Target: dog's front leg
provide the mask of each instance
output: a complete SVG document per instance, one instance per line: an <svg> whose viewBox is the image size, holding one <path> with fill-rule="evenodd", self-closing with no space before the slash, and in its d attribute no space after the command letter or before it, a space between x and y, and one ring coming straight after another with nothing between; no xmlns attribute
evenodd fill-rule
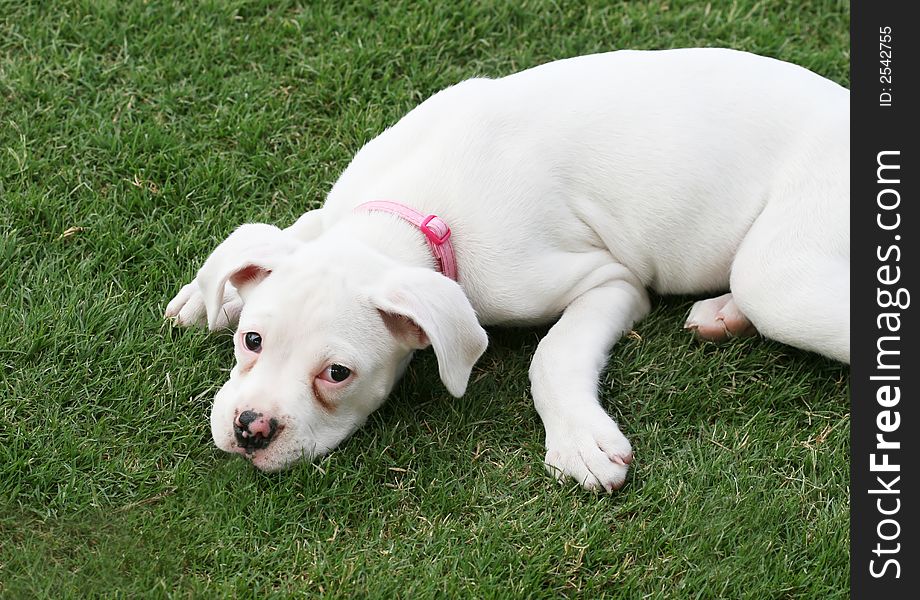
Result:
<svg viewBox="0 0 920 600"><path fill-rule="evenodd" d="M572 476L587 489L612 491L623 484L632 455L631 445L613 420L599 404L597 393L597 379L607 360L607 354L618 338L637 320L646 315L649 309L649 300L643 287L628 272L623 278L610 280L583 293L568 306L559 320L538 345L530 370L534 403L546 429L546 466L548 471L561 480L566 476Z"/></svg>
<svg viewBox="0 0 920 600"><path fill-rule="evenodd" d="M239 227L212 252L194 280L184 286L168 304L165 313L165 317L174 319L177 324L187 326L206 324L213 330L236 326L244 304L244 290L233 283L249 284L242 287L250 287L272 271L272 267L300 247L301 243L318 236L322 229L321 210L315 210L305 214L291 226L284 230L265 224L246 224ZM202 294L210 285L219 298L207 298ZM245 276L239 275L247 270L251 271Z"/></svg>
<svg viewBox="0 0 920 600"><path fill-rule="evenodd" d="M205 306L205 301L200 288L199 283L196 279L182 287L175 297L168 303L164 316L175 320L176 324L183 326L191 326L199 324L207 324L207 316ZM235 287L229 284L225 286L222 305L220 314L213 329L222 329L235 326L243 306L243 301L238 294Z"/></svg>

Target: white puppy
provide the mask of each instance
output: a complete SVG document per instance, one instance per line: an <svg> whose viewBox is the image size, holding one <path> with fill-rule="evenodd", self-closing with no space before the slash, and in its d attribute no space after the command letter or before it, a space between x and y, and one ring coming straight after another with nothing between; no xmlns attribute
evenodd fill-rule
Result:
<svg viewBox="0 0 920 600"><path fill-rule="evenodd" d="M166 314L185 326L206 320L212 329L239 322L235 343L237 363L215 401L210 425L218 447L248 457L259 469L274 470L332 450L382 404L416 349L433 346L442 379L451 395L463 395L473 365L488 344L482 325L556 323L539 344L530 371L534 402L546 428L546 465L553 474L573 477L587 488L612 490L623 484L632 455L631 445L598 402L596 382L611 346L649 311L648 288L664 294L732 293L695 304L686 325L704 337L717 339L752 332L843 361L849 361L849 91L797 65L721 48L661 51L623 51L558 61L496 80L471 79L434 95L360 150L330 192L323 208L307 213L285 231L265 224L243 225L218 246L194 279L170 302ZM437 218L421 227L403 206ZM392 210L361 204L380 200L398 203Z"/></svg>

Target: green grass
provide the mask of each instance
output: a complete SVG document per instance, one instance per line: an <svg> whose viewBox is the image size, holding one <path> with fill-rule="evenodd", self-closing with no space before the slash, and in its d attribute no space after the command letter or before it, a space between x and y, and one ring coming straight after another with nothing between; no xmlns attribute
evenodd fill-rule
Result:
<svg viewBox="0 0 920 600"><path fill-rule="evenodd" d="M529 399L526 367L542 330L496 330L464 399L448 398L429 352L419 356L389 402L359 433L326 459L268 476L212 448L207 419L211 399L232 361L228 336L172 329L160 317L166 302L234 225L251 220L287 224L319 202L357 149L424 98L450 83L475 75L497 76L562 57L618 48L726 46L763 53L805 66L847 85L849 3L772 1L584 3L387 2L313 6L280 1L124 2L0 0L0 533L0 597L150 596L475 597L843 598L848 592L848 368L761 339L720 346L695 343L680 328L690 298L658 299L652 315L616 347L601 385L603 401L633 442L637 458L624 490L607 497L556 484L542 472L542 428Z"/></svg>

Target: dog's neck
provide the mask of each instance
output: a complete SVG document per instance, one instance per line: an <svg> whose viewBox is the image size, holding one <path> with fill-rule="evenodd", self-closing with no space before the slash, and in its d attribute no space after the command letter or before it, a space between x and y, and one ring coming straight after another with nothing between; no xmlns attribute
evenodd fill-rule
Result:
<svg viewBox="0 0 920 600"><path fill-rule="evenodd" d="M359 212L382 212L397 215L402 220L416 228L425 236L431 253L435 260L438 270L445 276L456 281L457 275L455 257L450 228L444 220L434 214L425 214L403 204L391 201L371 201L358 206L355 210Z"/></svg>
<svg viewBox="0 0 920 600"><path fill-rule="evenodd" d="M438 270L437 262L432 253L425 235L419 228L391 213L373 211L371 212L353 212L331 227L329 231L338 230L332 235L344 235L376 250L403 265ZM384 227L380 226L382 222L388 224Z"/></svg>

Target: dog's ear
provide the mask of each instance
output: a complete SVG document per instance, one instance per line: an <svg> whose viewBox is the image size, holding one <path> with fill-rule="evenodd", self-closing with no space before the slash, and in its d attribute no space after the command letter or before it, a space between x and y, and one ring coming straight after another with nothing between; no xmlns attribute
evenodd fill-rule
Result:
<svg viewBox="0 0 920 600"><path fill-rule="evenodd" d="M224 298L225 287L228 282L236 288L240 296L244 299L247 292L263 280L281 260L293 252L301 244L293 236L272 225L262 224L246 224L239 227L215 249L198 272L196 280L202 293L207 314L209 328L215 329Z"/></svg>
<svg viewBox="0 0 920 600"><path fill-rule="evenodd" d="M438 361L440 376L448 391L455 397L461 397L466 389L472 367L485 350L488 342L486 333L479 324L473 308L459 285L454 281L436 272L421 268L399 268L387 273L383 282L370 295L372 304L378 309L388 329L402 342L410 348L419 349L432 345Z"/></svg>

